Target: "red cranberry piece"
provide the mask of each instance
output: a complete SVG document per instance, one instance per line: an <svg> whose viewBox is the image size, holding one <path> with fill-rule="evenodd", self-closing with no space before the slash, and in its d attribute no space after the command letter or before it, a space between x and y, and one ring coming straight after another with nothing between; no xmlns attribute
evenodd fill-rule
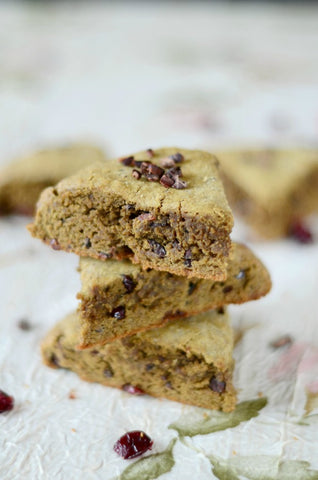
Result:
<svg viewBox="0 0 318 480"><path fill-rule="evenodd" d="M132 431L125 434L115 443L113 448L116 453L125 459L130 459L135 458L141 455L152 448L153 442L149 436L145 432L141 431Z"/></svg>
<svg viewBox="0 0 318 480"><path fill-rule="evenodd" d="M312 243L313 241L312 233L310 231L301 221L297 220L290 226L289 233L290 237L291 237L300 243L305 244Z"/></svg>
<svg viewBox="0 0 318 480"><path fill-rule="evenodd" d="M213 377L210 379L209 386L211 389L213 391L217 393L222 393L224 392L226 387L226 383L224 381L220 380L216 377Z"/></svg>
<svg viewBox="0 0 318 480"><path fill-rule="evenodd" d="M61 250L61 247L57 239L53 238L50 242L50 246L55 250Z"/></svg>
<svg viewBox="0 0 318 480"><path fill-rule="evenodd" d="M1 413L12 410L14 406L14 398L6 393L4 391L0 390L0 413Z"/></svg>
<svg viewBox="0 0 318 480"><path fill-rule="evenodd" d="M135 395L144 395L145 393L143 390L136 386L134 386L130 384L126 384L121 388L125 391L130 394Z"/></svg>

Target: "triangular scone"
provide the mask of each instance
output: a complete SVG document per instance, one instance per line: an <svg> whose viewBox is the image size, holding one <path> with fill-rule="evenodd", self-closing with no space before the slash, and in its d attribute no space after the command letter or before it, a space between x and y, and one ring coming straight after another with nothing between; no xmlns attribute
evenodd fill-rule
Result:
<svg viewBox="0 0 318 480"><path fill-rule="evenodd" d="M143 393L201 407L229 411L234 410L236 399L235 391L232 382L232 376L234 364L232 357L233 343L233 332L226 313L214 311L169 324L163 328L151 330L99 347L83 350L77 350L80 332L79 320L75 313L68 316L49 333L42 346L43 361L50 366L70 369L87 381L98 382L108 386L120 388L129 392Z"/></svg>
<svg viewBox="0 0 318 480"><path fill-rule="evenodd" d="M104 160L104 153L97 147L87 144L72 144L62 147L42 150L16 160L3 167L0 173L0 214L6 214L15 213L28 215L32 215L35 209L36 203L42 190L57 183L64 178L93 163Z"/></svg>
<svg viewBox="0 0 318 480"><path fill-rule="evenodd" d="M180 180L187 183L187 187L182 189L167 188L159 182L149 181L144 177L137 179L132 174L133 168L126 166L117 159L90 167L60 182L56 187L47 189L41 194L34 224L29 227L32 235L43 240L54 248L74 252L82 256L88 256L99 259L114 257L120 258L129 255L134 263L139 263L144 268L151 268L185 276L221 280L226 279L226 267L231 245L230 234L233 224L233 218L219 177L218 162L214 156L205 152L169 148L152 151L150 160L153 164L160 165L164 159L178 153L184 158L181 167L183 176ZM141 152L133 156L136 161L149 160L148 152Z"/></svg>
<svg viewBox="0 0 318 480"><path fill-rule="evenodd" d="M256 299L267 294L271 286L269 273L261 262L247 247L234 243L227 269L227 280L223 282L203 279L189 279L183 276L174 276L169 273L152 270L142 270L139 265L134 265L128 259L121 262L114 260L101 261L85 257L80 258L80 268L82 288L78 296L81 300L79 311L81 330L80 347L85 348L98 344L102 344L145 330L164 325L169 320L179 321L181 317L187 317L231 303L241 303Z"/></svg>
<svg viewBox="0 0 318 480"><path fill-rule="evenodd" d="M314 211L318 211L318 150L298 150L260 150L219 152L217 155L220 161L226 192L231 206L236 211L265 238L272 238L288 235L293 226L294 222Z"/></svg>

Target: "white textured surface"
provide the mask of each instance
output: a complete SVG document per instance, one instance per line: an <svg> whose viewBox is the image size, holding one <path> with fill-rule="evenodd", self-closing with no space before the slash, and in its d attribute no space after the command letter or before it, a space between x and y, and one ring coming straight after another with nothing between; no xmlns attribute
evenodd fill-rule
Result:
<svg viewBox="0 0 318 480"><path fill-rule="evenodd" d="M36 7L0 4L0 153L2 163L26 149L84 137L92 139L117 154L148 147L175 144L191 147L226 146L237 143L315 144L318 132L318 55L317 8L287 10L282 7L220 6L137 6L132 3L121 7L90 5ZM76 305L75 295L79 288L76 256L52 251L27 235L23 218L0 219L0 388L15 396L16 407L11 413L0 416L0 480L25 479L113 479L128 465L111 451L114 441L127 430L142 428L154 439L153 453L163 451L177 432L166 427L183 413L191 417L195 409L171 402L137 397L81 381L72 373L50 370L40 363L39 342L49 328ZM225 458L237 455L274 455L286 459L308 460L313 468L318 469L316 424L311 419L306 426L298 424L305 412L307 390L318 393L318 242L317 217L309 222L317 237L313 246L300 246L291 242L255 243L242 226L237 226L234 238L246 240L265 262L273 277L273 292L263 300L231 309L235 323L245 332L237 348L236 382L241 400L256 398L261 391L270 401L259 417L232 429L189 440L188 447L178 441L174 449L175 467L161 479L213 479L210 465L203 453ZM268 343L283 334L289 334L296 340L289 349L272 350ZM21 331L16 324L21 318L27 318L35 327L29 332ZM72 390L76 399L68 398Z"/></svg>

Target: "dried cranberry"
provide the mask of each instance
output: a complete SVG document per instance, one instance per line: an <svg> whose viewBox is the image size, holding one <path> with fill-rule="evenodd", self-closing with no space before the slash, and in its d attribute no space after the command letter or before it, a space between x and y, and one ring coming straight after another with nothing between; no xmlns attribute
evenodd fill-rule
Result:
<svg viewBox="0 0 318 480"><path fill-rule="evenodd" d="M126 315L125 312L125 307L123 306L119 306L115 308L114 308L111 313L111 316L117 319L118 320L124 319Z"/></svg>
<svg viewBox="0 0 318 480"><path fill-rule="evenodd" d="M136 284L133 280L133 278L129 275L122 275L122 280L127 292L130 293L135 289L136 285Z"/></svg>
<svg viewBox="0 0 318 480"><path fill-rule="evenodd" d="M61 247L57 239L53 238L50 242L50 246L55 250L61 250Z"/></svg>
<svg viewBox="0 0 318 480"><path fill-rule="evenodd" d="M123 385L122 389L126 392L132 395L144 395L145 393L143 390L136 386L134 386L130 384L126 384L124 385Z"/></svg>
<svg viewBox="0 0 318 480"><path fill-rule="evenodd" d="M308 228L300 221L298 220L293 223L290 227L289 232L290 237L303 244L308 244L313 242L313 239L312 234Z"/></svg>
<svg viewBox="0 0 318 480"><path fill-rule="evenodd" d="M135 458L141 455L152 448L153 442L149 436L145 432L141 431L132 431L125 434L115 443L113 448L116 453L125 459L130 459Z"/></svg>
<svg viewBox="0 0 318 480"><path fill-rule="evenodd" d="M211 389L213 391L217 393L222 393L224 392L226 387L226 383L224 381L220 380L216 377L213 377L210 379L209 386Z"/></svg>
<svg viewBox="0 0 318 480"><path fill-rule="evenodd" d="M0 390L0 413L1 413L12 410L14 406L14 401L13 397L4 392L5 391Z"/></svg>

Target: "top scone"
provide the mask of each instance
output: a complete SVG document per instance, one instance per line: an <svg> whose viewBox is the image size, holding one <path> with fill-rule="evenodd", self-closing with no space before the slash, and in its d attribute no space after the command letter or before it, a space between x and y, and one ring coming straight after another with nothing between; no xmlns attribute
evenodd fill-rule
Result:
<svg viewBox="0 0 318 480"><path fill-rule="evenodd" d="M134 263L139 263L144 268L151 268L189 277L207 278L221 281L226 278L226 268L231 246L230 235L233 225L233 218L219 177L218 162L214 156L206 152L173 148L142 151L132 156L93 165L43 191L40 197L34 222L29 228L32 235L48 243L55 249L63 249L80 255L101 259L130 257Z"/></svg>

